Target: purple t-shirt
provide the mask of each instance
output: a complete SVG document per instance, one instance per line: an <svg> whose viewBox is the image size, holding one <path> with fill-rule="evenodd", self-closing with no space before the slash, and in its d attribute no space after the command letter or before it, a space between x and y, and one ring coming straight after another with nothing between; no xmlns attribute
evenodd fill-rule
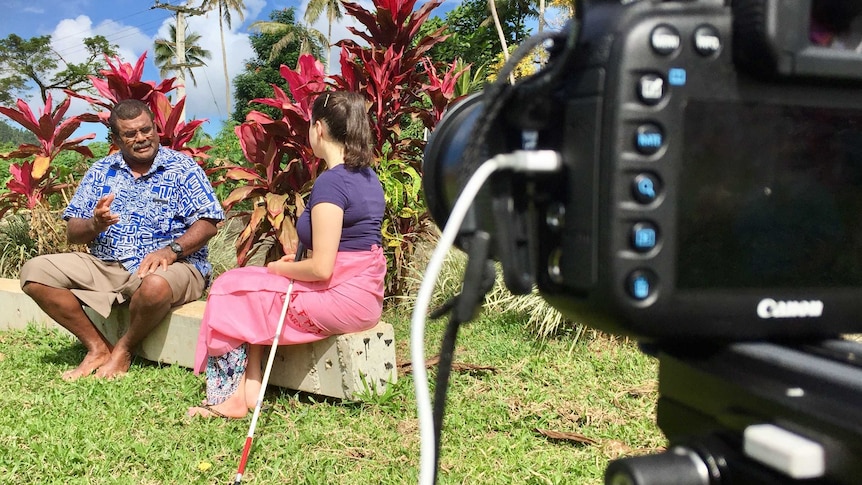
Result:
<svg viewBox="0 0 862 485"><path fill-rule="evenodd" d="M385 207L384 195L381 184L375 172L371 168L349 169L341 164L325 171L315 180L306 210L301 214L297 222L297 231L299 239L307 248L312 249L311 209L318 203L326 202L331 203L343 209L344 213L339 251L369 251L373 245L382 246L381 226Z"/></svg>

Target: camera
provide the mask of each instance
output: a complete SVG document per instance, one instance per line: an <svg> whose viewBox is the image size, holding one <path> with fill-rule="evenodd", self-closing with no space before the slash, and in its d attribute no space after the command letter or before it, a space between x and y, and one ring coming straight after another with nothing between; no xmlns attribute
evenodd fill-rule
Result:
<svg viewBox="0 0 862 485"><path fill-rule="evenodd" d="M862 332L862 16L862 2L849 0L586 0L576 3L575 19L546 45L551 59L540 73L508 87L501 83L456 104L436 127L425 151L424 182L430 214L441 227L448 221L454 202L481 161L516 151L554 151L563 168L553 173L503 171L493 174L473 202L456 244L468 250L475 232L491 234L490 256L501 263L507 288L518 294L537 288L544 299L567 316L603 331L634 337L659 360L658 424L671 443L667 453L612 461L605 476L607 484L855 483L862 472L857 456L862 456L862 346L840 335Z"/></svg>
<svg viewBox="0 0 862 485"><path fill-rule="evenodd" d="M494 188L476 202L479 220L490 226L504 270L518 276L505 280L516 293L536 285L544 298L565 314L577 316L597 328L646 340L796 338L834 335L862 330L862 224L858 224L862 201L862 54L814 44L809 40L812 6L811 0L592 1L578 6L582 28L575 48L550 61L567 65L556 84L539 93L534 87L513 85L510 101L490 123L492 133L480 148L485 155L525 148L525 131L532 149L552 149L561 153L564 170L537 182L533 193L524 192L525 180L503 182L511 193L510 214L494 214ZM485 100L477 95L456 106L434 131L425 155L426 191L433 219L444 222L471 162L462 160ZM530 227L505 227L519 220Z"/></svg>

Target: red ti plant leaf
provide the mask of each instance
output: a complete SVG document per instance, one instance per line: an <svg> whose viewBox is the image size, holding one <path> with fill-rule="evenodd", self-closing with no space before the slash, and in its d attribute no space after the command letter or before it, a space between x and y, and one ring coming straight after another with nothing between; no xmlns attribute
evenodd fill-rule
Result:
<svg viewBox="0 0 862 485"><path fill-rule="evenodd" d="M67 94L84 100L94 106L102 108L102 110L98 115L101 121L106 125L110 109L119 101L126 99L138 99L148 103L154 109L150 99L154 93L166 94L176 88L174 84L175 78L170 78L162 81L158 84L152 81L141 81L145 65L146 51L138 59L134 66L124 62L118 57L112 58L105 56L108 68L98 72L101 77L90 76L91 82L103 99L94 98L66 90ZM85 121L93 121L89 119Z"/></svg>
<svg viewBox="0 0 862 485"><path fill-rule="evenodd" d="M416 40L421 24L430 16L432 10L441 4L438 0L429 1L413 12L417 0L372 0L376 10L370 11L355 2L343 2L347 14L356 18L366 29L348 28L355 34L367 42L367 47L350 40L342 40L338 44L342 49L340 61L342 76L333 76L334 85L363 93L372 104L370 114L374 124L377 156L383 156L386 152L390 158L417 160L421 157L422 140L406 144L400 141L400 130L405 117L415 113L421 97L421 88L427 76L420 67L423 58L431 47L445 39L442 28ZM420 117L423 121L430 120L429 116Z"/></svg>
<svg viewBox="0 0 862 485"><path fill-rule="evenodd" d="M17 210L21 208L33 208L42 201L45 196L63 189L68 185L58 183L52 175L51 163L60 152L68 150L75 151L86 157L94 157L89 148L80 144L84 141L95 137L94 133L73 139L68 139L81 124L80 116L74 116L64 120L71 101L68 97L54 109L52 97L48 93L44 108L40 110L38 119L28 105L19 99L16 104L17 109L0 106L0 113L8 117L35 135L39 144L22 144L15 150L0 157L0 158L26 160L22 163L9 165L12 178L7 185L9 192L0 198L0 215L10 210Z"/></svg>
<svg viewBox="0 0 862 485"><path fill-rule="evenodd" d="M186 154L195 159L199 165L203 165L205 160L210 157L206 152L212 146L194 147L187 146L199 128L207 119L194 120L187 123L180 121L186 98L181 98L174 107L163 93L157 91L151 96L150 104L153 108L154 119L160 139L160 144L167 147Z"/></svg>
<svg viewBox="0 0 862 485"><path fill-rule="evenodd" d="M323 92L327 87L324 81L326 76L323 64L312 56L307 55L301 55L298 61L298 66L296 71L290 70L285 66L281 66L280 73L288 84L293 98L302 112L310 114L312 96Z"/></svg>
<svg viewBox="0 0 862 485"><path fill-rule="evenodd" d="M470 65L468 64L459 71L457 70L458 60L453 60L446 70L441 78L435 65L428 58L424 58L423 64L428 75L428 84L423 85L423 90L428 96L432 104L432 108L431 112L420 113L419 116L426 115L431 117L424 121L427 126L436 126L442 117L445 111L455 98L455 90L458 80L464 73L469 71Z"/></svg>

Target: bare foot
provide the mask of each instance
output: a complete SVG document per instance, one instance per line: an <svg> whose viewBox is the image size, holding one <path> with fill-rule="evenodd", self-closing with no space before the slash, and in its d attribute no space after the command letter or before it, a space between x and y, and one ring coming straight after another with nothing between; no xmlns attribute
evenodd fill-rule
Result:
<svg viewBox="0 0 862 485"><path fill-rule="evenodd" d="M212 405L203 403L199 406L188 407L187 416L191 417L198 416L206 418L217 417L231 419L239 419L245 417L248 411L243 402L234 395L226 401L217 405Z"/></svg>
<svg viewBox="0 0 862 485"><path fill-rule="evenodd" d="M107 348L101 351L92 351L88 352L80 364L74 369L67 371L62 375L62 379L66 381L71 381L76 380L82 377L88 376L98 369L110 359L111 355L111 351Z"/></svg>
<svg viewBox="0 0 862 485"><path fill-rule="evenodd" d="M123 376L128 372L131 364L131 353L117 348L111 353L109 360L96 370L95 377L105 379L111 379Z"/></svg>

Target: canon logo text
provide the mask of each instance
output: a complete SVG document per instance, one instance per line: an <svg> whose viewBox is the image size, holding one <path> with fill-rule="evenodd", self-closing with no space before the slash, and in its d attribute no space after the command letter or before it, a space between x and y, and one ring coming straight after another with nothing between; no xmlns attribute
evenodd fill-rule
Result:
<svg viewBox="0 0 862 485"><path fill-rule="evenodd" d="M822 301L818 300L784 301L779 301L769 298L765 298L760 301L757 306L757 313L759 317L764 319L777 318L794 318L821 317L824 305Z"/></svg>

